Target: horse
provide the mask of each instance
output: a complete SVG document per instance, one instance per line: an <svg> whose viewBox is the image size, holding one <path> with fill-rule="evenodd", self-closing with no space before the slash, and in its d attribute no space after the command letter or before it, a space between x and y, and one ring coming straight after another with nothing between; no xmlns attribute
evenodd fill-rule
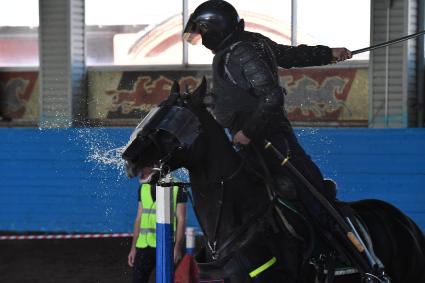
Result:
<svg viewBox="0 0 425 283"><path fill-rule="evenodd" d="M228 135L211 114L204 103L206 91L205 77L194 93L180 93L179 85L175 82L172 86L170 96L148 113L132 134L122 156L126 163L128 176L133 177L144 167L160 163L161 173L166 174L180 168L188 169L191 188L191 197L196 215L202 229L205 242L204 246L196 257L201 278L210 279L221 279L225 282L325 282L382 282L372 280L360 272L338 276L322 256L328 252L335 254L335 249L321 237L299 210L295 209L283 201L277 206L270 187L248 166L239 151L231 142ZM363 230L367 231L365 240L385 266L385 271L393 283L425 282L425 241L423 233L413 221L392 205L378 200L364 200L347 204L355 211L361 221ZM318 248L316 242L324 243ZM328 275L324 275L326 268Z"/></svg>

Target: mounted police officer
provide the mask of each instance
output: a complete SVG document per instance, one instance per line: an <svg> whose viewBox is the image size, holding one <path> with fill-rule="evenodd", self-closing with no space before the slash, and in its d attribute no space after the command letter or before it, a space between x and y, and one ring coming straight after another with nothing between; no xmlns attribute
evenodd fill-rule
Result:
<svg viewBox="0 0 425 283"><path fill-rule="evenodd" d="M212 111L215 117L222 126L229 129L232 134L234 144L251 145L244 149L251 158L256 156L254 148L258 149L266 162L272 176L276 179L282 180L283 186L288 188L287 192L295 191L297 199L301 200L311 219L326 230L333 230L336 224L309 191L305 188L305 184L290 174L271 153L267 152L262 145L265 139L269 141L282 153L290 153L291 162L307 179L311 184L331 202L335 197L331 191L327 190L320 170L303 149L299 143L288 120L284 111L284 98L285 90L279 86L278 67L287 68L326 65L351 58L351 52L345 48L330 48L326 46L311 46L301 45L296 47L292 46L281 45L262 35L244 30L244 23L233 6L225 1L217 0L210 0L199 5L189 19L184 30L184 38L192 44L200 34L202 40L202 44L215 54L213 61L213 100ZM348 241L342 245L351 245ZM291 190L291 185L296 190Z"/></svg>

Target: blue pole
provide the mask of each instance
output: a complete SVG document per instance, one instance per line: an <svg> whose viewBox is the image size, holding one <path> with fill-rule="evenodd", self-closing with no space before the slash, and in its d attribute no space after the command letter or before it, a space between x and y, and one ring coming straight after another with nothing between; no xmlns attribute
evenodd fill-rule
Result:
<svg viewBox="0 0 425 283"><path fill-rule="evenodd" d="M165 187L157 186L156 189L157 216L156 233L156 283L173 283L173 238L172 215L172 202L173 200L172 187Z"/></svg>

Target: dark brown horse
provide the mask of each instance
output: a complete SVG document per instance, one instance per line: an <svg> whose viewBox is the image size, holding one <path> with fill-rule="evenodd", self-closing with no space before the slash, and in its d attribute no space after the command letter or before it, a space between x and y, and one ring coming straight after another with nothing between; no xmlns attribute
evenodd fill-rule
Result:
<svg viewBox="0 0 425 283"><path fill-rule="evenodd" d="M174 83L170 96L155 109L148 114L134 132L123 155L127 163L128 175L136 175L141 168L148 165L159 164L165 173L183 167L188 169L192 190L194 207L199 222L204 233L205 247L197 258L202 278L223 279L228 282L315 282L326 277L323 270L331 270L329 262L323 261L325 254L337 254L331 244L322 240L301 213L302 209L296 209L284 201L278 206L268 185L245 165L244 159L234 148L225 132L208 111L203 101L206 90L205 80L193 94L180 94L178 84ZM385 267L386 272L393 283L425 282L425 243L423 234L413 221L393 206L379 200L366 200L349 204L360 217L371 239L368 243L373 245L374 251ZM335 277L335 282L364 282L365 274L356 274Z"/></svg>

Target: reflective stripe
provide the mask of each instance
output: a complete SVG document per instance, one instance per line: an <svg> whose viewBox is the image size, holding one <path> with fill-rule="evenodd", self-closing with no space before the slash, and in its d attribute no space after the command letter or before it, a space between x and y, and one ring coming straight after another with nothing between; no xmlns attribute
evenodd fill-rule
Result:
<svg viewBox="0 0 425 283"><path fill-rule="evenodd" d="M249 273L249 275L251 278L255 277L270 267L276 262L276 258L274 257L271 258L271 259L259 267Z"/></svg>
<svg viewBox="0 0 425 283"><path fill-rule="evenodd" d="M149 214L156 214L156 209L142 208L142 213Z"/></svg>
<svg viewBox="0 0 425 283"><path fill-rule="evenodd" d="M150 233L154 234L156 233L156 229L152 228L140 228L140 230L139 234L141 235Z"/></svg>

